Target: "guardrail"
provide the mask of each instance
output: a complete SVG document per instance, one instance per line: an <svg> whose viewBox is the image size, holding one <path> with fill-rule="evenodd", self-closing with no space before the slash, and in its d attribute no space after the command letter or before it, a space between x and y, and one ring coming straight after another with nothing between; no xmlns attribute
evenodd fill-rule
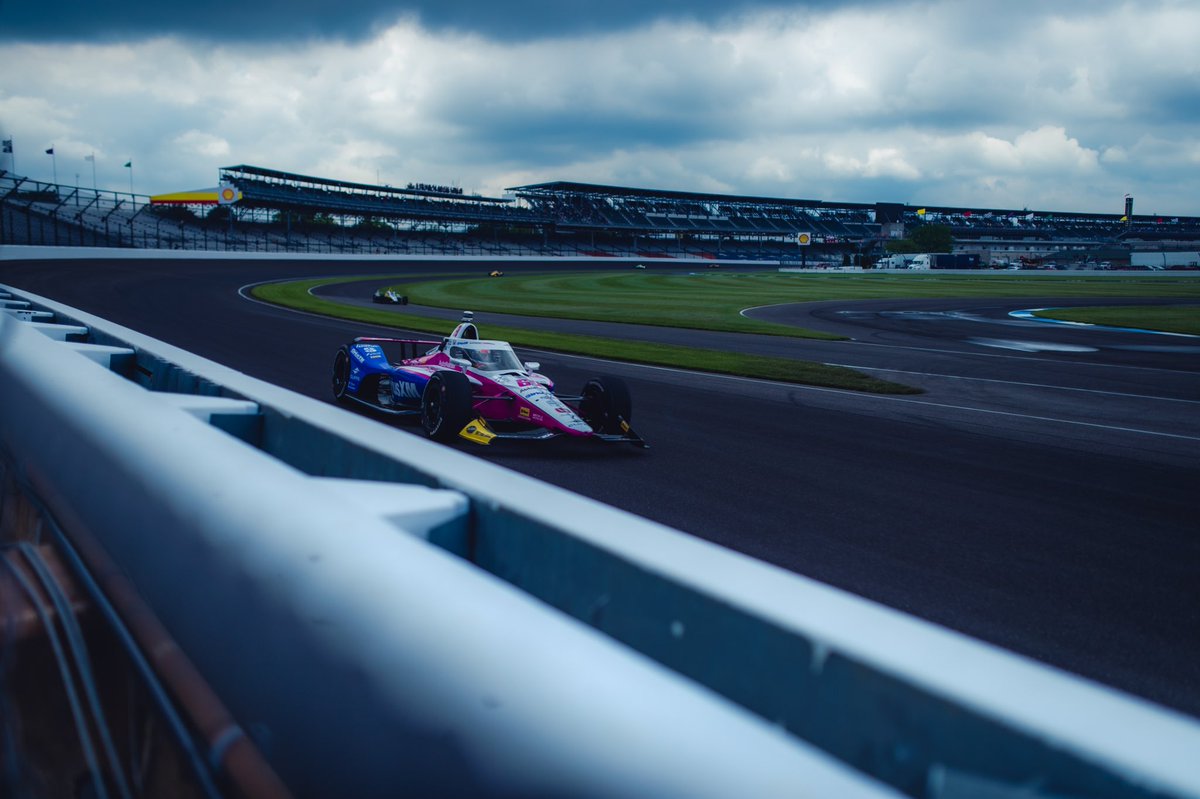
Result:
<svg viewBox="0 0 1200 799"><path fill-rule="evenodd" d="M489 254L475 255L359 253L312 253L280 250L251 252L232 250L226 251L137 248L72 246L8 245L0 244L0 261L151 259L156 260L254 260L403 262L407 261L461 263L533 263L550 265L579 263L596 264L616 264L655 263L686 267L712 264L713 260L697 257L645 257L630 255L587 256L573 255L499 255ZM779 260L727 259L719 262L734 266L777 266Z"/></svg>
<svg viewBox="0 0 1200 799"><path fill-rule="evenodd" d="M290 786L301 795L415 794L645 796L1200 797L1200 725L1196 721L317 401L293 394L45 298L15 291L0 326L0 443L67 531L81 525L99 538ZM54 314L51 328L9 318L33 311Z"/></svg>

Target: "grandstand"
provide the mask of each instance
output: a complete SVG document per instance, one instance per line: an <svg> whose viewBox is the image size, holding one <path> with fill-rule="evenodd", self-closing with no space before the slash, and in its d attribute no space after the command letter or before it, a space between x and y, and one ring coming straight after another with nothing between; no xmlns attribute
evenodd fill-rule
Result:
<svg viewBox="0 0 1200 799"><path fill-rule="evenodd" d="M405 229L419 229L423 224L445 229L486 223L544 225L553 220L538 217L525 209L513 207L512 200L465 194L452 187L429 186L397 188L312 177L246 165L221 168L220 180L241 190L242 198L238 205L239 212L259 221L265 211L269 218L282 212L300 215L322 213L353 219L384 219L393 221Z"/></svg>
<svg viewBox="0 0 1200 799"><path fill-rule="evenodd" d="M874 221L874 205L834 204L812 201L640 189L565 182L554 182L508 189L542 215L553 219L558 228L580 230L630 230L650 235L691 234L701 236L729 236L794 240L797 232L808 231L827 243L878 238L880 228Z"/></svg>
<svg viewBox="0 0 1200 799"><path fill-rule="evenodd" d="M850 203L661 190L557 181L509 188L510 197L486 197L443 185L409 184L402 188L314 177L241 164L219 169L221 183L239 189L242 198L233 205L157 205L144 195L50 184L0 171L0 243L310 253L558 257L677 258L716 261L789 262L799 260L796 234L808 232L812 243L803 254L813 264L867 264L884 252L886 244L925 224L949 226L958 251L979 254L982 264L1053 259L1076 263L1106 260L1129 264L1131 251L1193 249L1200 245L1200 218L901 205L896 203Z"/></svg>

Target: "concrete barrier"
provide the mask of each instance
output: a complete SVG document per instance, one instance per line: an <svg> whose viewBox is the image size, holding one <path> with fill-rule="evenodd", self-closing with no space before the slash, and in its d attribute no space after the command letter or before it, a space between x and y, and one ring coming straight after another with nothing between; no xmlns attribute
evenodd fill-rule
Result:
<svg viewBox="0 0 1200 799"><path fill-rule="evenodd" d="M601 634L430 541L463 546L480 500L452 488L307 474L264 451L257 428L230 435L213 418L283 416L301 410L295 403L266 408L257 396L231 396L229 387L189 396L153 392L15 319L0 317L0 444L66 531L84 524L119 564L291 788L300 796L785 796L889 797L896 793L747 710ZM361 422L389 447L438 454L434 445L328 407L329 420ZM152 383L169 368L137 343L134 376ZM196 382L168 381L211 389L216 384L198 375ZM459 476L475 482L485 475L469 468ZM269 400L288 399L273 388Z"/></svg>
<svg viewBox="0 0 1200 799"><path fill-rule="evenodd" d="M935 797L1200 797L1200 726L1198 722L345 411L258 381L131 331L33 295L14 292L63 323L87 326L87 344L132 351L109 372L21 323L0 314L0 439L63 518L93 525L245 725L260 724L271 764L292 781L361 796L419 775L427 788L522 795L846 796L902 794ZM408 492L447 491L404 523ZM214 399L161 401L163 390ZM93 401L79 402L84 375Z"/></svg>

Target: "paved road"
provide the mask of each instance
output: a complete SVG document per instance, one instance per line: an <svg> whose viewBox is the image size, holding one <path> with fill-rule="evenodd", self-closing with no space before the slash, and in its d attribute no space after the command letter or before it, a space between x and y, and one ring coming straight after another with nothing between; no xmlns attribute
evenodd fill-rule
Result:
<svg viewBox="0 0 1200 799"><path fill-rule="evenodd" d="M480 456L782 566L1164 704L1200 716L1200 536L1196 535L1200 463L1200 358L1191 339L1067 330L1008 319L1007 310L1056 302L933 301L762 309L773 319L843 332L855 341L827 342L638 328L621 334L849 364L926 389L919 397L883 397L601 362L549 353L531 355L568 390L598 372L621 374L634 389L636 429L653 445L649 452L565 442L482 451ZM328 366L336 346L367 328L247 302L237 288L268 279L373 272L364 264L296 262L128 262L116 264L0 264L0 281L47 295L297 391L328 399ZM378 266L386 274L431 267Z"/></svg>

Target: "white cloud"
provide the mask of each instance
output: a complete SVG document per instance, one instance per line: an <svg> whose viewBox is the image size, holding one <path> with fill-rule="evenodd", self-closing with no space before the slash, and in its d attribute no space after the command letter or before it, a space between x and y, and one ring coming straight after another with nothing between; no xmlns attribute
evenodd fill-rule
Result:
<svg viewBox="0 0 1200 799"><path fill-rule="evenodd" d="M793 173L786 163L777 157L769 156L761 156L753 160L747 172L748 176L754 180L784 184L791 182Z"/></svg>
<svg viewBox="0 0 1200 799"><path fill-rule="evenodd" d="M223 158L230 155L231 149L228 141L216 135L196 130L190 130L176 137L174 142L184 153L203 156L209 158Z"/></svg>
<svg viewBox="0 0 1200 799"><path fill-rule="evenodd" d="M1200 200L1186 188L1200 180L1197 103L1189 102L1200 74L1200 53L1187 39L1200 25L1200 9L1170 0L1133 5L1072 4L1070 17L1021 1L995 8L941 1L750 13L716 27L695 22L659 22L631 30L513 42L454 32L430 33L408 18L364 41L220 46L177 38L94 45L0 45L0 133L28 142L135 158L146 191L212 183L217 167L241 162L362 181L455 183L494 195L508 185L557 179L854 201L892 200L924 203L1108 209L1117 190L1156 195L1176 213L1200 213ZM50 166L28 157L20 167L48 179ZM99 180L120 188L123 172L105 165Z"/></svg>
<svg viewBox="0 0 1200 799"><path fill-rule="evenodd" d="M884 177L891 177L903 180L917 180L920 176L920 171L910 163L902 151L897 147L870 148L863 158L832 152L825 156L825 162L832 171L846 175L869 178Z"/></svg>

